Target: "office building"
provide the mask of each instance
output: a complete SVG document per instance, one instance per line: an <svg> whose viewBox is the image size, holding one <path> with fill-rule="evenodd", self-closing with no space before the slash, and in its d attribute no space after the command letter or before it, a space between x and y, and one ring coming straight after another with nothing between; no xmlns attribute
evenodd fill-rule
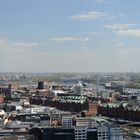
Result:
<svg viewBox="0 0 140 140"><path fill-rule="evenodd" d="M112 126L110 127L109 128L109 135L110 133L109 138L111 140L123 140L123 133L121 129L117 127Z"/></svg>
<svg viewBox="0 0 140 140"><path fill-rule="evenodd" d="M82 126L80 127L84 126L82 127L86 126L85 127L87 126L89 128L93 128L97 126L95 125L97 125L95 120L93 118L87 117L77 117L76 120L76 126Z"/></svg>
<svg viewBox="0 0 140 140"><path fill-rule="evenodd" d="M97 128L98 134L98 140L109 140L109 130L107 126L100 126Z"/></svg>
<svg viewBox="0 0 140 140"><path fill-rule="evenodd" d="M63 116L62 119L62 126L65 128L72 128L73 126L73 118L70 116Z"/></svg>
<svg viewBox="0 0 140 140"><path fill-rule="evenodd" d="M75 140L87 140L87 127L77 126L75 126L74 129L75 136Z"/></svg>
<svg viewBox="0 0 140 140"><path fill-rule="evenodd" d="M87 140L98 140L98 136L97 129L95 128L91 129L87 129Z"/></svg>

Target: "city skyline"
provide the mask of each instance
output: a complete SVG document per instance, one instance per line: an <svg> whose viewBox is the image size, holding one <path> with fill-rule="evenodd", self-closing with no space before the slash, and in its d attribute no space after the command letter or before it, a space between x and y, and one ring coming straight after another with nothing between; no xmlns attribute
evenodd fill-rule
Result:
<svg viewBox="0 0 140 140"><path fill-rule="evenodd" d="M55 0L29 0L31 1L23 0L16 0L10 1L6 0L4 1L0 1L0 16L1 20L0 25L0 66L1 64L0 72L10 71L14 72L16 71L31 72L131 72L129 71L140 72L139 57L140 59L140 18L139 14L140 10L139 7L140 1L124 0L73 0L68 1L64 0L57 1Z"/></svg>

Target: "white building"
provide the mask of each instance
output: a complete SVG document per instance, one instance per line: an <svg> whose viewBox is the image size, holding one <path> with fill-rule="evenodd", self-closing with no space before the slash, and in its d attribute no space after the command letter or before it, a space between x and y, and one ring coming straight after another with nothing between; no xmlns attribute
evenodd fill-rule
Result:
<svg viewBox="0 0 140 140"><path fill-rule="evenodd" d="M96 121L92 118L88 117L79 117L77 118L76 119L76 126L87 126L89 128L93 128L97 126L97 125Z"/></svg>
<svg viewBox="0 0 140 140"><path fill-rule="evenodd" d="M62 119L62 126L65 128L72 128L73 126L73 118L70 116L63 116Z"/></svg>
<svg viewBox="0 0 140 140"><path fill-rule="evenodd" d="M107 126L100 126L97 128L98 134L98 140L109 140L109 130Z"/></svg>
<svg viewBox="0 0 140 140"><path fill-rule="evenodd" d="M66 93L62 90L51 90L51 95L56 96L59 94L63 94Z"/></svg>
<svg viewBox="0 0 140 140"><path fill-rule="evenodd" d="M75 140L87 140L87 127L75 126L74 128L75 136Z"/></svg>
<svg viewBox="0 0 140 140"><path fill-rule="evenodd" d="M29 108L19 109L19 113L24 114L41 114L45 113L45 109L48 107L40 106L36 107L38 106Z"/></svg>
<svg viewBox="0 0 140 140"><path fill-rule="evenodd" d="M123 93L126 93L128 95L135 95L140 96L140 89L128 88L123 88Z"/></svg>
<svg viewBox="0 0 140 140"><path fill-rule="evenodd" d="M74 94L81 95L83 94L83 86L81 82L77 82L79 83L77 84L73 87L73 90Z"/></svg>

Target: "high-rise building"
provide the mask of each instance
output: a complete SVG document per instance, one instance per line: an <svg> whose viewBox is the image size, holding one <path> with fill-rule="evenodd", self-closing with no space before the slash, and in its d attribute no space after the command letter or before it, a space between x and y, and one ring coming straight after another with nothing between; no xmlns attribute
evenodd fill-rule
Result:
<svg viewBox="0 0 140 140"><path fill-rule="evenodd" d="M75 126L74 128L75 136L75 140L87 140L87 127L79 126Z"/></svg>
<svg viewBox="0 0 140 140"><path fill-rule="evenodd" d="M91 129L87 129L87 140L98 140L97 129L95 128Z"/></svg>
<svg viewBox="0 0 140 140"><path fill-rule="evenodd" d="M110 133L109 139L112 140L123 140L123 133L121 129L117 127L111 126L109 129L109 135Z"/></svg>
<svg viewBox="0 0 140 140"><path fill-rule="evenodd" d="M98 140L109 140L109 130L107 126L99 126L98 128L97 126L98 134Z"/></svg>
<svg viewBox="0 0 140 140"><path fill-rule="evenodd" d="M82 127L86 126L85 127L87 126L89 128L93 128L97 126L96 122L93 118L87 117L77 117L76 120L76 126L82 126L80 127L84 126Z"/></svg>
<svg viewBox="0 0 140 140"><path fill-rule="evenodd" d="M70 116L63 116L62 119L62 126L65 128L72 128L73 126L73 118Z"/></svg>
<svg viewBox="0 0 140 140"><path fill-rule="evenodd" d="M99 74L97 74L96 77L96 95L99 96L100 96L99 85Z"/></svg>

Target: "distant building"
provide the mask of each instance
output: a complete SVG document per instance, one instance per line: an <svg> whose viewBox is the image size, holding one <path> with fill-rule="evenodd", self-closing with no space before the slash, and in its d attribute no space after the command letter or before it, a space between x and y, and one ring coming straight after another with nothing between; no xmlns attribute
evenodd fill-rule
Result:
<svg viewBox="0 0 140 140"><path fill-rule="evenodd" d="M61 94L65 94L66 93L62 90L53 90L53 88L50 92L51 96L57 96Z"/></svg>
<svg viewBox="0 0 140 140"><path fill-rule="evenodd" d="M39 81L38 84L38 85L37 89L41 89L39 90L44 89L44 82L43 81Z"/></svg>
<svg viewBox="0 0 140 140"><path fill-rule="evenodd" d="M93 115L95 115L93 116L97 115L97 113L98 103L96 102L89 102L89 109L87 115L90 115L88 116Z"/></svg>
<svg viewBox="0 0 140 140"><path fill-rule="evenodd" d="M121 95L120 94L119 92L113 92L112 95L112 102L115 103L117 98Z"/></svg>
<svg viewBox="0 0 140 140"><path fill-rule="evenodd" d="M81 82L77 82L79 83L77 84L73 87L73 90L74 94L78 95L82 95L83 93L83 86Z"/></svg>
<svg viewBox="0 0 140 140"><path fill-rule="evenodd" d="M127 95L134 96L132 95L139 96L140 96L140 89L132 88L123 88L123 93Z"/></svg>
<svg viewBox="0 0 140 140"><path fill-rule="evenodd" d="M45 97L45 99L39 96L33 96L29 98L30 104L34 104L39 105L48 106L55 107L60 110L74 112L79 112L83 110L88 110L89 106L88 108L88 101L86 97L82 96L60 96L56 98L50 97Z"/></svg>
<svg viewBox="0 0 140 140"><path fill-rule="evenodd" d="M51 112L50 113L50 118L51 116L50 124L52 124L52 125L57 122L59 124L63 123L61 124L63 125L67 128L68 127L69 128L72 122L71 123L71 118L68 118L71 116L71 112L67 112L61 111L57 110L59 111ZM62 122L63 121L65 122Z"/></svg>
<svg viewBox="0 0 140 140"><path fill-rule="evenodd" d="M130 101L123 101L119 103L114 103L102 104L99 106L98 107L98 114L104 116L111 117L109 118L114 118L118 120L120 119L124 120L133 121L140 121L140 110L139 106L140 106L138 102L134 100L134 101L132 100L128 100Z"/></svg>
<svg viewBox="0 0 140 140"><path fill-rule="evenodd" d="M50 95L53 96L57 96L63 94L65 94L65 92L62 87L63 86L57 85L59 84L52 83L50 87Z"/></svg>
<svg viewBox="0 0 140 140"><path fill-rule="evenodd" d="M112 92L115 92L113 90L109 90L103 89L105 90L101 90L100 93L100 97L103 98L109 98Z"/></svg>
<svg viewBox="0 0 140 140"><path fill-rule="evenodd" d="M3 95L5 100L10 100L11 98L11 84L7 85L9 86L1 86L0 89L0 94L2 94Z"/></svg>

